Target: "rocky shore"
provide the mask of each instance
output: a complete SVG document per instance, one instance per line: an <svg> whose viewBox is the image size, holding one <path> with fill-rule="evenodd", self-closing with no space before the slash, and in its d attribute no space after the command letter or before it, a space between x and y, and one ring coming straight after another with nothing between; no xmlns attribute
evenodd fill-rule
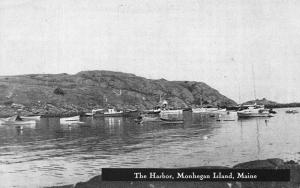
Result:
<svg viewBox="0 0 300 188"><path fill-rule="evenodd" d="M155 188L183 188L181 187L190 188L208 188L206 187L213 188L300 188L300 165L293 161L284 161L281 159L274 158L274 159L259 160L242 163L233 166L234 169L291 169L291 178L289 182L110 182L102 181L101 175L92 178L86 182L80 182L74 185L69 185L57 187L58 188L116 188L114 187L121 188L127 187L136 188L142 187ZM216 166L212 167L206 166L204 167L196 167L199 168L227 168L229 167Z"/></svg>

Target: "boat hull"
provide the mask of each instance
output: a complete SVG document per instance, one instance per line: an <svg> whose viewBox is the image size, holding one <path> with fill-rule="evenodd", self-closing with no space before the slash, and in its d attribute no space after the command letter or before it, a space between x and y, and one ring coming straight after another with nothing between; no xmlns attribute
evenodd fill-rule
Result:
<svg viewBox="0 0 300 188"><path fill-rule="evenodd" d="M162 111L160 110L146 110L142 112L145 114L158 114Z"/></svg>
<svg viewBox="0 0 300 188"><path fill-rule="evenodd" d="M76 124L74 123L80 123L80 116L79 115L77 116L70 117L64 118L60 118L60 124L74 124L72 123Z"/></svg>
<svg viewBox="0 0 300 188"><path fill-rule="evenodd" d="M27 120L38 120L36 121L40 120L41 116L23 116L20 118Z"/></svg>
<svg viewBox="0 0 300 188"><path fill-rule="evenodd" d="M111 114L94 114L93 117L123 117L124 115L124 113L115 113Z"/></svg>
<svg viewBox="0 0 300 188"><path fill-rule="evenodd" d="M272 115L268 113L249 113L237 112L238 117L240 118L244 118L259 117L272 117Z"/></svg>
<svg viewBox="0 0 300 188"><path fill-rule="evenodd" d="M36 123L36 121L32 120L27 120L23 121L1 121L0 124L5 125L14 126L29 125L35 125Z"/></svg>
<svg viewBox="0 0 300 188"><path fill-rule="evenodd" d="M184 121L183 120L169 119L160 118L161 122L163 123L167 123L174 124L183 123Z"/></svg>
<svg viewBox="0 0 300 188"><path fill-rule="evenodd" d="M225 109L217 109L211 108L213 109L207 108L209 109L201 108L195 108L197 109L192 109L193 114L194 113L209 114L216 114L220 113L219 114L223 113L227 113L227 110Z"/></svg>
<svg viewBox="0 0 300 188"><path fill-rule="evenodd" d="M139 116L140 112L136 110L132 111L127 111L123 112L123 116L126 117L135 117Z"/></svg>
<svg viewBox="0 0 300 188"><path fill-rule="evenodd" d="M142 120L144 122L149 122L156 121L160 121L160 118L158 117L143 117Z"/></svg>

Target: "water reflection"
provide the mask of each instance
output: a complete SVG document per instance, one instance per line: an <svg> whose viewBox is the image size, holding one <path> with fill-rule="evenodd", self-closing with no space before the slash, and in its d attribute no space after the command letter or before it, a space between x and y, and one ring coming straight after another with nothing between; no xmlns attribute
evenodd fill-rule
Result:
<svg viewBox="0 0 300 188"><path fill-rule="evenodd" d="M211 117L207 115L184 113L184 124L163 124L155 122L148 122L144 124L136 124L132 118L82 118L83 124L61 125L58 118L41 119L34 127L24 127L23 131L5 126L0 126L0 162L1 168L0 181L9 181L9 187L29 185L27 187L45 186L74 183L80 181L85 181L91 177L100 173L100 168L107 167L180 167L210 165L218 165L231 166L239 162L274 157L286 159L299 159L298 148L300 130L298 123L300 119L298 115L288 117L280 112L272 119L253 119L237 120L236 114L232 113Z"/></svg>

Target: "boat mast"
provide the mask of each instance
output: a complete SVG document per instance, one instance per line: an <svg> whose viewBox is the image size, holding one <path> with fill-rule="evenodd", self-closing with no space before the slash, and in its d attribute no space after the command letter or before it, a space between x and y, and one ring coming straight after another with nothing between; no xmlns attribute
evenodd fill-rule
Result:
<svg viewBox="0 0 300 188"><path fill-rule="evenodd" d="M256 91L255 78L254 65L252 61L252 69L253 83L253 87L254 91L253 89L254 95L254 99L256 102L257 97L256 99Z"/></svg>
<svg viewBox="0 0 300 188"><path fill-rule="evenodd" d="M241 100L240 87L240 83L238 86L239 101L239 104L241 104Z"/></svg>

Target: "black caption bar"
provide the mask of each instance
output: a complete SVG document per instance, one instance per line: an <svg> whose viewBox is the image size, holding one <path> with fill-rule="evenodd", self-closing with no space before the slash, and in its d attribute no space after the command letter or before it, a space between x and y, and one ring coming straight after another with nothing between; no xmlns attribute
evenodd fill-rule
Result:
<svg viewBox="0 0 300 188"><path fill-rule="evenodd" d="M290 169L226 169L174 169L140 168L102 168L102 180L105 181L290 181Z"/></svg>

